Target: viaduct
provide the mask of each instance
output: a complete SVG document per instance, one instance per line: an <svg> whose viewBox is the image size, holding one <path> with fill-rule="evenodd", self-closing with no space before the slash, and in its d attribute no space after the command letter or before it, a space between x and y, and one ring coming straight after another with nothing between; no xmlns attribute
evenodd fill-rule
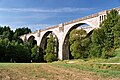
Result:
<svg viewBox="0 0 120 80"><path fill-rule="evenodd" d="M58 50L58 58L61 60L69 59L69 45L68 47L69 43L69 33L71 30L76 28L80 26L80 25L87 24L91 27L83 27L83 29L87 31L88 34L91 30L92 30L96 28L99 28L99 24L100 25L103 20L104 22L104 20L109 12L111 11L109 10L104 10L106 11L98 12L98 13L83 17L84 18L81 18L67 22L59 24L55 26L50 27L42 30L37 30L36 32L27 34L20 36L20 38L24 41L28 41L28 40L32 35L37 42L37 45L41 47L44 51L45 50L44 47L45 49L46 38L51 32L55 34L58 40L59 45L57 46L59 47ZM120 8L113 8L116 9L119 13L120 15Z"/></svg>

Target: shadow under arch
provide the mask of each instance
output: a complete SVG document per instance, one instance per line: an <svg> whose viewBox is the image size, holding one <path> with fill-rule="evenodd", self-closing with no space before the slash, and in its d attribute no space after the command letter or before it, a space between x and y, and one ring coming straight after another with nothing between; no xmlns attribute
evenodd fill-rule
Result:
<svg viewBox="0 0 120 80"><path fill-rule="evenodd" d="M59 52L58 47L59 49L58 44L59 46L58 38L54 32L52 31L47 31L43 36L41 40L40 47L42 48L44 55L46 54L45 51L47 44L47 40L50 38L48 37L51 33L55 38L55 52L58 58L58 50Z"/></svg>
<svg viewBox="0 0 120 80"><path fill-rule="evenodd" d="M28 38L27 42L28 42L32 43L32 47L35 45L37 45L37 41L36 41L34 36L32 35Z"/></svg>
<svg viewBox="0 0 120 80"><path fill-rule="evenodd" d="M94 29L92 30L88 33L87 33L86 37L91 37L92 33L93 33Z"/></svg>
<svg viewBox="0 0 120 80"><path fill-rule="evenodd" d="M69 39L70 32L74 29L75 29L81 26L82 25L86 25L86 24L90 26L89 24L85 23L81 23L77 24L73 26L70 28L65 36L65 38L63 44L63 60L70 59L72 59L73 58L70 52L70 48ZM91 33L92 35L93 30L89 32L86 36L86 37L90 35ZM84 27L83 26L83 28L84 28Z"/></svg>

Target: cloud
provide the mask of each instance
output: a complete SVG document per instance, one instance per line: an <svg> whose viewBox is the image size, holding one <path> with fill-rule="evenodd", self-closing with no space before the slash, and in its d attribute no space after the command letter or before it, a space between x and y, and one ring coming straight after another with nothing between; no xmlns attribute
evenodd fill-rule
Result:
<svg viewBox="0 0 120 80"><path fill-rule="evenodd" d="M92 10L95 8L75 8L67 7L63 7L65 8L51 9L45 9L31 8L0 8L0 11L9 12L33 12L40 13L38 12L49 13L56 13L60 12L65 13L71 12L84 11Z"/></svg>
<svg viewBox="0 0 120 80"><path fill-rule="evenodd" d="M51 24L33 24L23 25L11 24L0 24L0 26L3 26L1 27L6 26L10 26L13 31L17 30L15 29L17 28L24 27L28 27L33 31L31 32L36 32L34 31L42 29L47 28L55 25Z"/></svg>
<svg viewBox="0 0 120 80"><path fill-rule="evenodd" d="M29 27L34 33L34 31L46 28L53 26L53 24L30 24L28 25L20 25L23 27Z"/></svg>

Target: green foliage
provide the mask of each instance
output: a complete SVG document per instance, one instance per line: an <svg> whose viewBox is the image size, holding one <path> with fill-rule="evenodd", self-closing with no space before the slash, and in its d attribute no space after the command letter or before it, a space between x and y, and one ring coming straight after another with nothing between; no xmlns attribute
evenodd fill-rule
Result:
<svg viewBox="0 0 120 80"><path fill-rule="evenodd" d="M39 62L43 61L43 55L41 47L40 49L36 44L31 50L32 53L31 56L33 62Z"/></svg>
<svg viewBox="0 0 120 80"><path fill-rule="evenodd" d="M119 20L118 12L115 10L111 10L109 14L107 15L107 19L104 20L102 24L101 24L99 29L95 29L92 34L91 40L92 42L92 46L90 50L90 54L95 57L97 56L98 57L108 58L113 56L115 54L113 54L115 46L116 47L118 47L120 42L119 41L119 35L120 37L119 31L119 27L118 18Z"/></svg>
<svg viewBox="0 0 120 80"><path fill-rule="evenodd" d="M113 30L112 30L115 25L117 24L118 20L118 12L117 11L113 9L113 11L112 9L108 15L107 14L107 19L105 20L104 21L101 25L101 29L103 30L104 34L105 38L104 36L103 42L104 40L104 44L105 46L104 47L106 51L109 51L112 47L113 49L114 43L114 35Z"/></svg>
<svg viewBox="0 0 120 80"><path fill-rule="evenodd" d="M28 49L28 48L23 45L16 43L18 42L12 41L10 43L9 39L5 38L6 39L0 39L0 45L1 43L0 47L1 48L0 51L1 58L0 56L0 61L11 62L9 61L14 62L26 62L24 61L28 62L30 58L30 53Z"/></svg>
<svg viewBox="0 0 120 80"><path fill-rule="evenodd" d="M94 58L97 57L97 58L101 57L102 53L100 52L102 52L101 47L100 45L91 45L90 54L89 56L93 58L94 56Z"/></svg>
<svg viewBox="0 0 120 80"><path fill-rule="evenodd" d="M81 29L82 30L75 30L75 29L71 31L70 34L70 41L69 39L70 44L74 43L75 40L76 42L76 40L81 42L81 41L86 35L87 34L85 30Z"/></svg>
<svg viewBox="0 0 120 80"><path fill-rule="evenodd" d="M113 9L108 14L106 19L101 23L100 28L96 29L93 30L92 35L86 36L87 35L86 31L82 29L80 30L72 30L70 33L69 39L70 47L71 54L74 59L84 58L88 58L88 57L92 58L95 57L100 58L98 57L107 58L114 57L117 52L119 52L119 50L117 51L116 49L120 47L120 16L119 16L117 11ZM29 62L30 60L31 59L36 62L43 60L43 53L42 49L35 45L36 44L36 40L35 42L34 37L28 40L28 43L23 43L21 39L18 37L24 34L30 33L32 31L28 28L19 28L15 30L15 32L12 31L8 25L8 27L4 26L5 27L0 27L0 61L3 62L24 62ZM52 34L51 34L48 40L47 41L47 45L45 51L46 55L44 56L44 60L48 61L46 62L51 62L57 59L57 55L55 50L56 48L56 44L55 39ZM114 60L116 60L119 58L115 57Z"/></svg>
<svg viewBox="0 0 120 80"><path fill-rule="evenodd" d="M116 57L120 58L120 48L118 48L114 51L115 57Z"/></svg>
<svg viewBox="0 0 120 80"><path fill-rule="evenodd" d="M94 64L88 61L87 65L86 62L80 63L75 63L71 64L67 63L67 64L64 62L57 63L53 63L51 64L58 67L62 66L60 67L63 67L67 69L72 68L80 70L91 71L96 73L95 76L97 74L101 76L102 77L106 78L113 77L118 77L119 79L120 75L120 70L119 72L120 68L119 65L109 65L105 64L107 65L103 64L104 65L100 64L95 64L94 62ZM113 70L108 69L108 68L112 68ZM118 66L118 70L116 69ZM97 61L98 63L98 60Z"/></svg>
<svg viewBox="0 0 120 80"><path fill-rule="evenodd" d="M86 49L88 47L91 42L91 39L90 38L86 38L82 40L82 47L83 45Z"/></svg>
<svg viewBox="0 0 120 80"><path fill-rule="evenodd" d="M0 62L30 62L30 53L31 53L29 49L25 44L21 44L22 42L21 38L20 40L19 37L20 36L16 35L16 39L13 35L16 33L12 31L8 25L8 27L4 26L5 27L0 27L0 36L1 34L0 39Z"/></svg>
<svg viewBox="0 0 120 80"><path fill-rule="evenodd" d="M98 44L102 46L104 46L104 42L103 39L105 38L103 30L99 29L95 29L92 34L91 40L93 44Z"/></svg>
<svg viewBox="0 0 120 80"><path fill-rule="evenodd" d="M26 34L31 33L31 30L27 27L22 27L24 28L19 28L15 30L14 38L15 37L16 37Z"/></svg>
<svg viewBox="0 0 120 80"><path fill-rule="evenodd" d="M49 39L47 41L47 46L45 52L46 50L46 54L49 53L53 53L54 55L55 50L54 52L55 48L55 43L53 35L51 34Z"/></svg>
<svg viewBox="0 0 120 80"><path fill-rule="evenodd" d="M27 42L27 43L31 49L32 48L37 44L37 42L34 38L33 36L29 38Z"/></svg>
<svg viewBox="0 0 120 80"><path fill-rule="evenodd" d="M2 39L8 38L10 41L13 39L13 34L14 34L12 30L11 30L9 26L8 27L4 26L5 27L0 27L0 34Z"/></svg>
<svg viewBox="0 0 120 80"><path fill-rule="evenodd" d="M117 11L113 9L113 10L110 11L110 13L108 13L107 18L101 23L100 28L96 29L93 30L92 35L86 36L86 32L83 30L75 30L71 31L70 36L70 41L69 39L70 45L70 50L72 55L75 59L82 58L93 57L91 58L95 57L100 58L98 57L106 58L113 57L114 55L114 50L119 47L120 47L120 16L119 16Z"/></svg>
<svg viewBox="0 0 120 80"><path fill-rule="evenodd" d="M115 49L113 53L115 54L112 56L115 56L107 60L107 62L116 63L120 63L120 48L116 48L118 49Z"/></svg>
<svg viewBox="0 0 120 80"><path fill-rule="evenodd" d="M72 53L71 52L72 55L75 59L82 58L82 49L79 42L78 41L74 41L74 43L70 46L70 50Z"/></svg>
<svg viewBox="0 0 120 80"><path fill-rule="evenodd" d="M44 58L47 62L51 62L57 60L56 55L52 53L47 53L44 57Z"/></svg>
<svg viewBox="0 0 120 80"><path fill-rule="evenodd" d="M104 40L103 40L105 36L104 37L104 33L103 30L99 29L95 29L92 34L92 35L91 39L92 43L90 50L90 57L101 57L102 55L102 49L104 45Z"/></svg>
<svg viewBox="0 0 120 80"><path fill-rule="evenodd" d="M116 48L120 47L120 17L119 15L119 19L117 23L113 28L114 38L114 47Z"/></svg>
<svg viewBox="0 0 120 80"><path fill-rule="evenodd" d="M19 44L16 44L15 48L16 47L15 51L15 55L14 58L15 62L30 62L30 53L28 48L23 45Z"/></svg>
<svg viewBox="0 0 120 80"><path fill-rule="evenodd" d="M86 31L82 29L80 30L72 30L70 33L70 40L69 41L71 45L70 44L70 49L71 53L74 58L74 59L83 58L84 56L83 52L84 54L84 46L82 46L82 41L85 37L86 35ZM85 45L85 44L84 43L84 45Z"/></svg>
<svg viewBox="0 0 120 80"><path fill-rule="evenodd" d="M19 37L20 36L26 34L31 33L31 30L27 27L22 27L24 28L19 28L15 30L13 37L13 39L20 43L22 42Z"/></svg>
<svg viewBox="0 0 120 80"><path fill-rule="evenodd" d="M82 45L84 49L84 51L83 54L84 52L83 58L87 58L90 57L90 51L92 43L91 38L89 37L87 37L82 40Z"/></svg>
<svg viewBox="0 0 120 80"><path fill-rule="evenodd" d="M48 40L47 39L47 44L46 51L45 49L46 55L45 54L44 58L47 62L51 62L56 60L57 58L57 56L55 52L55 40L52 34L50 34L50 36Z"/></svg>

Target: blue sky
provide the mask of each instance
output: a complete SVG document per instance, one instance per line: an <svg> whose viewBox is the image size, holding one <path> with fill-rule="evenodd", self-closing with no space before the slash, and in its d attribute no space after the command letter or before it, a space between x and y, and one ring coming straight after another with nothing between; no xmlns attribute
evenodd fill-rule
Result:
<svg viewBox="0 0 120 80"><path fill-rule="evenodd" d="M113 8L118 7L120 6L120 0L0 0L0 26L10 26L14 31L16 28L23 27L28 27L33 31L55 25L72 20L86 16L100 11L109 9Z"/></svg>

